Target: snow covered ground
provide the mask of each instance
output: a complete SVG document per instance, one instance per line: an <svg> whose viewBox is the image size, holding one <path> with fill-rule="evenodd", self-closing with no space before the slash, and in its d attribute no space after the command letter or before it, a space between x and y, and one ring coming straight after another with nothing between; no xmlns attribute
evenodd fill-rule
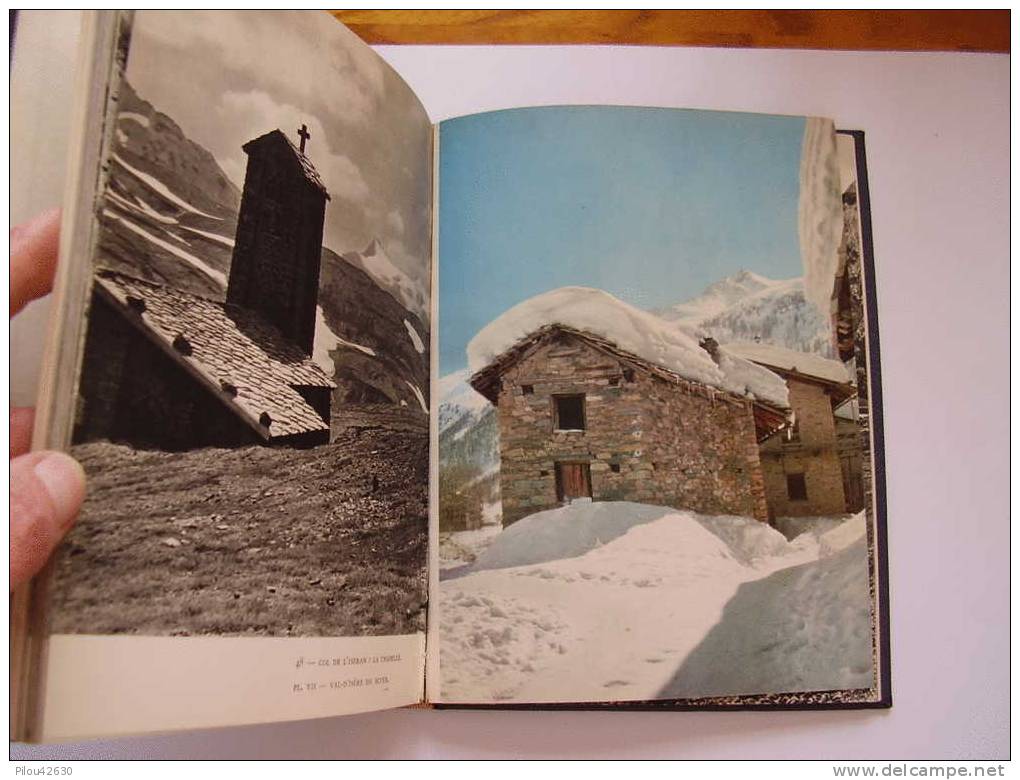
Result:
<svg viewBox="0 0 1020 780"><path fill-rule="evenodd" d="M699 515L688 511L623 502L575 503L570 506L537 513L498 533L486 527L461 540L471 553L444 565L462 564L440 586L442 698L448 702L629 700L858 687L871 683L870 615L863 514L838 522L828 517L790 542L777 531L749 518Z"/></svg>
<svg viewBox="0 0 1020 780"><path fill-rule="evenodd" d="M441 579L445 577L448 572L461 570L465 567L472 565L480 554L492 543L501 530L497 517L497 523L489 522L477 529L440 534L440 561ZM483 522L493 519L491 510L487 513L483 510ZM494 505L486 505L487 509Z"/></svg>

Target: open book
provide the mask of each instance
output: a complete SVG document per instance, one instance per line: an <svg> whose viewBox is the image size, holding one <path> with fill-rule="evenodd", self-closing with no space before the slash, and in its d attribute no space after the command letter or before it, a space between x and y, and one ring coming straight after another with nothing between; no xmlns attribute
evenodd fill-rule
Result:
<svg viewBox="0 0 1020 780"><path fill-rule="evenodd" d="M86 16L53 325L37 411L36 447L68 448L86 467L90 489L78 523L45 573L12 597L12 737L45 740L309 718L402 706L679 708L878 707L890 705L884 506L876 308L862 133L837 131L827 119L655 108L578 106L516 109L432 123L412 91L373 51L325 13L109 12Z"/></svg>

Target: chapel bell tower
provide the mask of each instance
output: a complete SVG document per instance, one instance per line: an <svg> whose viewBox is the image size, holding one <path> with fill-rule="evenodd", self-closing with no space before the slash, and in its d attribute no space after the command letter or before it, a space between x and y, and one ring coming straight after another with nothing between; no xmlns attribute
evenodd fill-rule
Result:
<svg viewBox="0 0 1020 780"><path fill-rule="evenodd" d="M227 302L259 312L311 356L314 336L325 206L330 197L317 172L303 152L310 135L303 124L298 132L300 143L299 149L278 129L250 141L242 147L248 159L227 289Z"/></svg>

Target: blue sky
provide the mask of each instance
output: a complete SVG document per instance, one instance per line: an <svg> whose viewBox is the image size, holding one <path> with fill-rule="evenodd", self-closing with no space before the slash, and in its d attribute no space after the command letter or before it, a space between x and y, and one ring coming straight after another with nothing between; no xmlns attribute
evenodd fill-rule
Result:
<svg viewBox="0 0 1020 780"><path fill-rule="evenodd" d="M563 285L599 287L640 308L656 308L692 298L713 282L744 268L774 279L803 275L797 231L800 157L804 125L803 118L666 109L602 107L552 107L493 112L442 122L440 137L439 312L440 374L466 367L466 345L479 329L510 307L530 297Z"/></svg>

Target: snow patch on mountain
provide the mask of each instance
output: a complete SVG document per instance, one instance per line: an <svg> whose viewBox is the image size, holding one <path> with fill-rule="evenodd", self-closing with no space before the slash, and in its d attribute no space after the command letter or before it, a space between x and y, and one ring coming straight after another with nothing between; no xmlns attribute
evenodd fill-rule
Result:
<svg viewBox="0 0 1020 780"><path fill-rule="evenodd" d="M133 202L110 188L105 195L108 205L114 206L132 215L151 219L161 224L177 224L178 220L161 214L139 198L135 198Z"/></svg>
<svg viewBox="0 0 1020 780"><path fill-rule="evenodd" d="M691 322L699 323L721 315L738 302L756 293L774 286L777 282L746 270L741 270L735 274L709 285L701 294L687 301L656 311L656 314L666 320L686 323Z"/></svg>
<svg viewBox="0 0 1020 780"><path fill-rule="evenodd" d="M232 249L234 247L235 243L234 239L226 237L211 232L181 225L182 229L201 236L227 247Z"/></svg>
<svg viewBox="0 0 1020 780"><path fill-rule="evenodd" d="M343 258L355 266L365 271L384 289L406 308L424 319L428 317L428 293L424 285L412 279L389 258L381 242L374 238L362 252L353 251L342 254Z"/></svg>
<svg viewBox="0 0 1020 780"><path fill-rule="evenodd" d="M342 346L354 349L371 356L375 356L376 352L369 347L348 341L340 337L331 329L326 321L323 309L320 304L316 309L316 319L313 346L312 360L332 378L335 368L332 356L333 351Z"/></svg>
<svg viewBox="0 0 1020 780"><path fill-rule="evenodd" d="M407 380L404 380L406 385L409 387L417 400L423 412L427 415L428 413L428 408L423 394L421 390L418 386Z"/></svg>
<svg viewBox="0 0 1020 780"><path fill-rule="evenodd" d="M721 343L740 341L770 344L829 357L833 356L828 319L805 297L803 278L773 280L745 270L712 284L701 294L689 300L655 311L657 315L698 336L710 335Z"/></svg>
<svg viewBox="0 0 1020 780"><path fill-rule="evenodd" d="M194 255L150 233L146 230L109 209L103 209L103 215L122 224L131 231L143 237L148 241L187 262L208 276L225 289L228 281L225 274L212 267Z"/></svg>
<svg viewBox="0 0 1020 780"><path fill-rule="evenodd" d="M403 323L408 333L408 335L414 347L419 354L423 354L425 350L425 346L421 338L409 321L405 318L403 319Z"/></svg>
<svg viewBox="0 0 1020 780"><path fill-rule="evenodd" d="M114 153L111 158L127 171L144 183L167 201L187 212L213 220L219 220L222 218L211 215L196 208L175 194L164 184L155 177L131 166L118 155Z"/></svg>

